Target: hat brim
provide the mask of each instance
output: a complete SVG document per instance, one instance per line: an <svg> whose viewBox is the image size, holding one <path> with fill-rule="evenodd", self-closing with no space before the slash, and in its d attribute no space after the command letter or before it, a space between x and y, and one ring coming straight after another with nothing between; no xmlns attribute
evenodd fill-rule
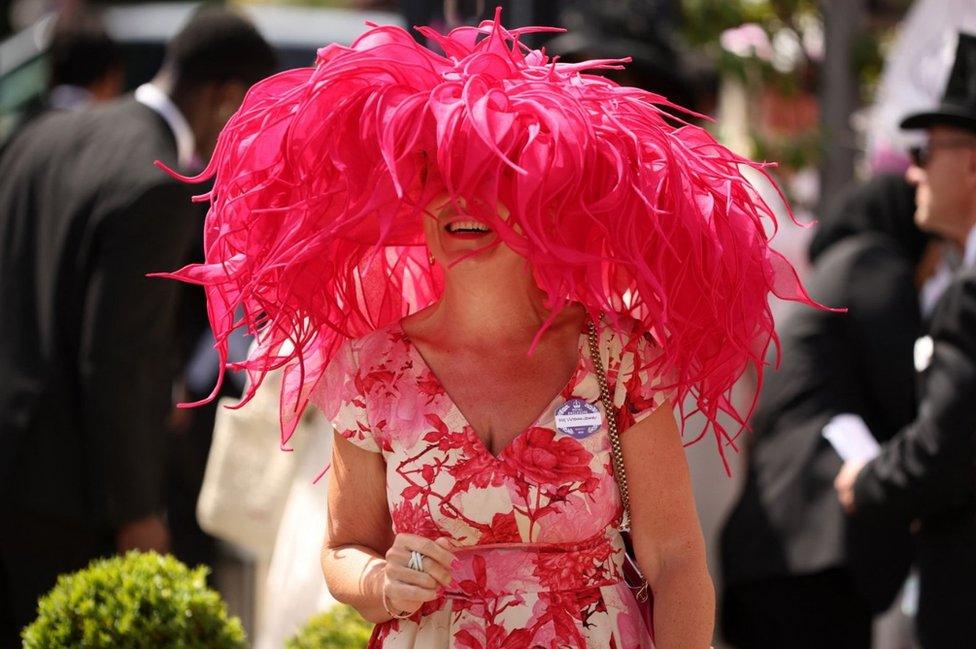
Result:
<svg viewBox="0 0 976 649"><path fill-rule="evenodd" d="M900 128L906 130L926 129L935 126L948 126L976 132L976 116L973 112L962 109L955 109L943 106L939 110L917 113L908 116L901 121Z"/></svg>

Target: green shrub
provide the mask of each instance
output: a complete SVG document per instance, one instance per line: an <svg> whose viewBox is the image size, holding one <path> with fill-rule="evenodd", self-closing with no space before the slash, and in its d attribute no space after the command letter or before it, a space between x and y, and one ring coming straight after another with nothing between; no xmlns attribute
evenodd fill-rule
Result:
<svg viewBox="0 0 976 649"><path fill-rule="evenodd" d="M337 604L325 612L312 617L296 636L287 641L286 649L364 649L369 639L373 626L367 622L351 607L347 605Z"/></svg>
<svg viewBox="0 0 976 649"><path fill-rule="evenodd" d="M206 586L207 568L201 566L191 570L171 556L148 553L131 552L124 556L93 561L86 569L59 577L56 587L39 601L39 616L22 633L24 649L80 648L149 649L177 648L236 649L246 647L244 632L239 619L228 616L224 602L217 593Z"/></svg>

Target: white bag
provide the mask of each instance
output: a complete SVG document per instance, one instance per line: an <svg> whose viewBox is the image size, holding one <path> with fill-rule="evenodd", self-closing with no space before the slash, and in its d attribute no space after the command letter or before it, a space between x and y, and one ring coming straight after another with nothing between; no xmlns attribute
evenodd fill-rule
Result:
<svg viewBox="0 0 976 649"><path fill-rule="evenodd" d="M223 407L236 402L233 398L220 398L211 447L197 507L197 518L201 528L217 538L237 544L261 558L270 558L284 507L299 463L298 456L309 434L308 411L291 439L292 453L279 449L280 432L278 415L280 374L269 374L251 401L238 411Z"/></svg>

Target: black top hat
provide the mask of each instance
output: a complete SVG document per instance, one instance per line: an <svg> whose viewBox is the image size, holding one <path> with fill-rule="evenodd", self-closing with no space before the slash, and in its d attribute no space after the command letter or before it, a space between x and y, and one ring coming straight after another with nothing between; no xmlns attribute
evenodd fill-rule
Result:
<svg viewBox="0 0 976 649"><path fill-rule="evenodd" d="M937 125L949 126L976 131L976 36L960 32L955 60L941 105L936 110L923 112L910 115L903 120L900 125L902 129L922 129Z"/></svg>

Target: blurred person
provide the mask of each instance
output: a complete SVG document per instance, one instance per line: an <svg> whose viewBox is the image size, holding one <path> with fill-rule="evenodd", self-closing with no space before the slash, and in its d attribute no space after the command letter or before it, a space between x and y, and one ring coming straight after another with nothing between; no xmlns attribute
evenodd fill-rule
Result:
<svg viewBox="0 0 976 649"><path fill-rule="evenodd" d="M157 159L188 171L199 167L198 158L212 153L219 130L239 105L249 84L273 70L274 53L251 24L232 11L212 7L199 10L170 42L159 74L128 97L84 111L53 111L33 121L0 158L0 392L0 519L6 532L0 538L0 619L4 645L16 642L19 629L33 618L37 597L52 587L58 574L84 566L92 557L132 549L167 551L171 541L165 520L164 467L167 452L164 424L171 407L172 378L181 360L176 345L177 286L145 275L184 262L202 221L185 188L152 166Z"/></svg>
<svg viewBox="0 0 976 649"><path fill-rule="evenodd" d="M907 527L856 528L847 521L833 490L833 479L843 460L821 432L840 413L857 414L875 431L894 431L915 417L913 346L921 331L917 270L922 267L927 238L913 222L913 188L898 175L880 176L844 195L819 225L808 254L813 265L807 283L812 295L823 304L847 307L848 313L792 309L780 326L782 365L765 377L745 447L747 480L722 533L723 633L726 640L739 649L817 648L870 649L873 614L887 609L907 574L911 554Z"/></svg>
<svg viewBox="0 0 976 649"><path fill-rule="evenodd" d="M166 483L167 523L171 533L171 552L188 565L204 564L214 567L218 558L218 540L202 529L197 518L197 504L211 447L219 403L215 400L196 408L182 408L174 410L167 425L169 454ZM179 314L176 320L182 342L182 353L186 363L175 379L174 398L180 403L195 403L207 398L220 372L220 362L206 315L205 299L198 287L186 285L181 293ZM228 337L228 359L232 362L243 360L246 356L249 340L241 329ZM245 374L232 374L223 384L217 397L240 398L244 387ZM186 263L203 259L202 240L198 240Z"/></svg>
<svg viewBox="0 0 976 649"><path fill-rule="evenodd" d="M896 36L886 50L883 70L878 83L866 130L866 157L873 170L904 173L911 163L906 150L920 141L918 132L899 129L901 121L905 115L927 109L940 100L953 64L958 32L976 33L976 3L971 0L913 0L907 13L899 23Z"/></svg>
<svg viewBox="0 0 976 649"><path fill-rule="evenodd" d="M327 511L323 504L327 499L326 480L320 479L323 466L331 455L333 439L332 428L318 409L306 411L296 433L300 456L294 459L298 466L287 497L265 578L262 583L261 610L254 645L255 649L279 649L314 615L330 608L337 602L329 592L320 570L320 556L327 519ZM276 409L280 387L277 381L269 381L270 396Z"/></svg>
<svg viewBox="0 0 976 649"><path fill-rule="evenodd" d="M107 33L99 16L82 8L75 8L63 12L54 24L49 51L48 106L55 109L78 109L91 103L114 99L122 93L124 80L124 70L119 48Z"/></svg>
<svg viewBox="0 0 976 649"><path fill-rule="evenodd" d="M922 229L947 239L962 253L963 262L935 306L928 332L915 346L915 365L921 372L918 417L896 432L873 459L853 459L846 462L834 481L839 499L854 520L872 524L880 520L916 529L919 591L916 631L923 649L970 647L976 637L976 35L960 34L954 63L941 105L933 110L911 115L902 121L903 129L925 129L929 142L913 152L913 163L905 177L917 187L915 220ZM874 434L889 435L884 429L872 428Z"/></svg>
<svg viewBox="0 0 976 649"><path fill-rule="evenodd" d="M48 54L48 74L44 94L26 106L0 145L0 154L13 138L32 120L49 110L77 110L95 102L108 101L119 96L123 90L124 72L119 47L108 35L101 20L100 15L81 6L76 6L61 13L52 26Z"/></svg>
<svg viewBox="0 0 976 649"><path fill-rule="evenodd" d="M625 0L597 3L581 0L560 2L560 14L570 31L556 36L545 45L548 50L560 55L561 60L571 62L599 58L632 58L624 68L600 70L600 74L622 85L635 86L666 97L673 103L701 114L713 114L718 85L713 64L700 53L689 48L680 35L681 11L676 2L665 1ZM698 120L697 116L689 116L679 109L675 113L683 119Z"/></svg>
<svg viewBox="0 0 976 649"><path fill-rule="evenodd" d="M285 443L308 403L316 404L336 426L322 568L333 595L376 623L372 647L483 646L654 646L706 648L711 638L714 600L673 402L689 396L726 440L719 416L736 413L727 396L747 366L760 366L772 333L769 294L809 303L789 264L770 249L761 219L771 212L739 170L746 161L717 144L705 130L670 123L654 95L582 72L607 62L563 64L517 44L523 30L508 30L496 19L444 35L422 29L449 57L427 50L399 27L375 26L351 46L321 49L316 67L285 72L252 87L240 112L228 124L206 175L217 174L207 223L208 259L171 276L205 285L217 341L244 323L260 341L244 365L258 384L272 370L283 368L280 408ZM634 555L653 594L653 626L625 577L628 564L623 535L632 520Z"/></svg>

